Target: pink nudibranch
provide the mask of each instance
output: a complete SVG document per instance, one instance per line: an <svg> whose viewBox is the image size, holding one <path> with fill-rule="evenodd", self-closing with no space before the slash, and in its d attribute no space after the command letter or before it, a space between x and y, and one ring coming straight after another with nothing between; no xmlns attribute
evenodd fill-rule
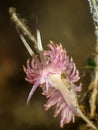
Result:
<svg viewBox="0 0 98 130"><path fill-rule="evenodd" d="M42 89L42 94L46 96L48 99L47 103L43 106L45 106L45 110L47 110L52 106L56 104L56 108L55 112L54 117L57 117L61 112L61 117L60 126L63 127L64 125L65 124L70 122L71 121L75 122L75 115L79 116L84 119L87 124L94 129L96 129L96 128L89 119L87 119L85 115L80 110L77 98L77 92L81 91L82 87L81 82L79 86L75 84L79 79L80 79L78 69L77 71L76 66L71 57L71 59L68 57L66 52L64 48L63 50L61 43L60 45L55 44L52 42L51 41L49 45L49 50L39 52L39 57L33 55L31 61L29 59L27 62L27 66L28 67L24 68L26 75L26 79L29 83L33 84L33 86L28 97L27 102L28 103L37 87L40 86Z"/></svg>

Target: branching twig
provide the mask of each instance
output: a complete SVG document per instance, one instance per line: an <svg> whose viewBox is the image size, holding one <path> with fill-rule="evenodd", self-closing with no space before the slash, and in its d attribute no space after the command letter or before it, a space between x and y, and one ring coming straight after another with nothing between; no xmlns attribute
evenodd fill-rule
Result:
<svg viewBox="0 0 98 130"><path fill-rule="evenodd" d="M30 40L34 43L36 50L38 48L37 45L37 40L36 39L32 34L26 24L24 19L20 18L16 12L16 9L12 7L9 8L9 13L11 16L12 21L15 23L17 28L20 29L23 34L29 38L29 40Z"/></svg>
<svg viewBox="0 0 98 130"><path fill-rule="evenodd" d="M97 3L98 5L97 0L88 0L90 7L90 11L92 15L93 20L95 28L96 43L95 50L95 58L94 58L96 65L94 72L95 74L94 75L94 79L92 83L90 84L90 88L93 88L93 90L91 94L90 101L90 109L91 107L90 116L92 118L94 118L96 107L96 100L97 96L98 92L97 94L98 90L98 7Z"/></svg>

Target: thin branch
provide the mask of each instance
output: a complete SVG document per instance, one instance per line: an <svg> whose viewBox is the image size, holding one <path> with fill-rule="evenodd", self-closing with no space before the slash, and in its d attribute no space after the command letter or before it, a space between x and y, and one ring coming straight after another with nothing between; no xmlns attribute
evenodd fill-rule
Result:
<svg viewBox="0 0 98 130"><path fill-rule="evenodd" d="M23 35L27 36L29 40L31 40L34 44L35 48L38 49L37 42L36 38L34 37L30 31L30 30L27 26L24 19L20 18L16 12L16 9L12 7L9 8L9 13L11 16L12 21L15 23L17 28L20 29L23 34Z"/></svg>
<svg viewBox="0 0 98 130"><path fill-rule="evenodd" d="M93 83L92 81L89 87L93 89L91 94L90 101L90 109L91 109L90 113L90 117L93 118L94 118L95 113L96 109L96 100L98 92L98 2L97 4L98 1L96 0L88 0L90 7L90 11L92 15L93 20L95 28L96 43L95 50L95 56L94 60L96 64L96 66L94 72L94 78Z"/></svg>

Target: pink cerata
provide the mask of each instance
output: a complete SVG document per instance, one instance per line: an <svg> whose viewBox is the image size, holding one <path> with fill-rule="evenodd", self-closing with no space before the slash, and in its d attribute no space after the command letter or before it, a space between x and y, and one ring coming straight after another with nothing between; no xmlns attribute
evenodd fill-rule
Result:
<svg viewBox="0 0 98 130"><path fill-rule="evenodd" d="M68 56L65 49L62 48L62 45L54 44L51 40L48 46L49 48L49 50L43 51L40 52L38 57L34 55L33 57L32 55L32 59L27 61L27 67L24 67L24 70L26 74L26 79L29 83L33 84L33 86L29 94L27 101L27 103L30 101L31 97L38 86L42 88L42 94L46 96L48 99L47 103L43 106L45 106L45 110L47 110L54 105L56 105L56 109L54 115L54 117L57 117L59 113L61 116L60 126L63 127L64 125L64 124L68 123L71 121L75 122L75 115L81 116L89 125L89 120L84 116L79 107L77 99L77 92L81 91L82 86L81 82L80 85L76 85L75 83L80 79L78 69L77 71L76 66L74 62L73 63L73 59Z"/></svg>

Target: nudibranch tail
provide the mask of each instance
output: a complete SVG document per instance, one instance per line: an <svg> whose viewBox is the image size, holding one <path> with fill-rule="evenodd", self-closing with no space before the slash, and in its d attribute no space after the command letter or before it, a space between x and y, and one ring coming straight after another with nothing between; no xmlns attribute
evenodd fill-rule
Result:
<svg viewBox="0 0 98 130"><path fill-rule="evenodd" d="M69 82L70 81L63 79L63 81L59 75L52 75L54 76L50 76L50 80L52 85L54 85L54 91L53 90L53 88L49 88L51 89L46 93L42 93L48 97L48 100L46 104L45 105L45 109L47 110L54 105L56 105L56 110L54 116L55 117L57 117L61 112L61 117L60 126L63 127L64 125L65 124L70 122L70 121L74 122L75 120L75 116L79 116L80 117L86 122L88 126L96 130L96 128L92 122L82 113L79 107L79 106L76 93L77 90L73 87L74 85ZM80 86L76 86L78 89L78 87L81 88L81 83ZM52 90L53 92L51 95L51 92ZM44 89L43 89L44 91L46 90Z"/></svg>

